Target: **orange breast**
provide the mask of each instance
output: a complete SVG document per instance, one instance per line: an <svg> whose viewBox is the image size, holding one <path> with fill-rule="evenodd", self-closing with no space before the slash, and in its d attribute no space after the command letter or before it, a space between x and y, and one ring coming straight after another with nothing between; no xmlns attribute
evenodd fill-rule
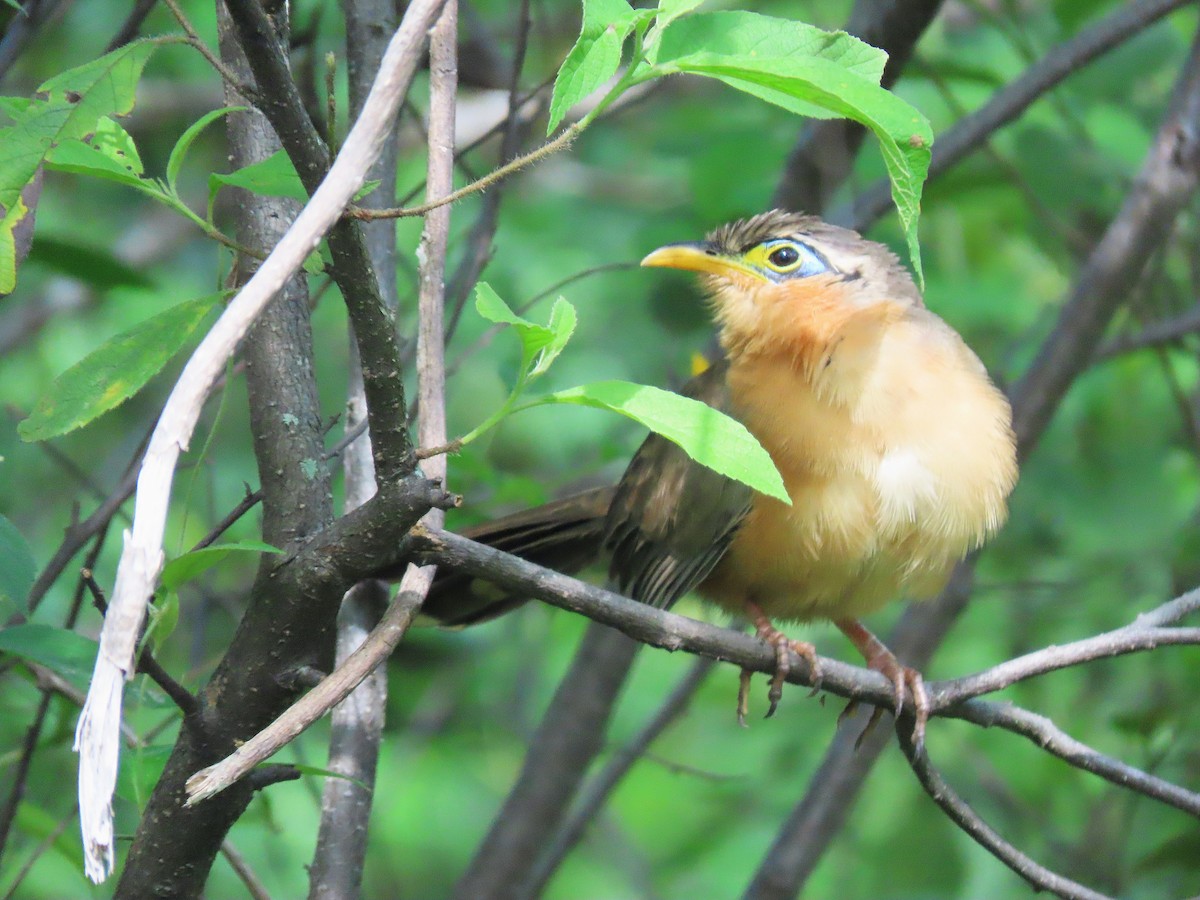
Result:
<svg viewBox="0 0 1200 900"><path fill-rule="evenodd" d="M722 562L700 589L703 596L732 611L740 611L746 599L758 603L768 615L778 619L855 618L872 611L900 593L929 594L940 588L954 563L1001 524L1016 471L1008 405L959 336L923 310L919 317L889 323L873 340L843 340L815 350L821 365L779 353L748 355L734 361L728 378L742 420L771 454L786 483L792 506L759 496Z"/></svg>

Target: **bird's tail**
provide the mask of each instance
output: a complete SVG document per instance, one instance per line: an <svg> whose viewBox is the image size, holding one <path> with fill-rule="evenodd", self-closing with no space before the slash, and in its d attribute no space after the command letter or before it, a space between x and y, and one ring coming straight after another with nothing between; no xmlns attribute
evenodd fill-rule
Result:
<svg viewBox="0 0 1200 900"><path fill-rule="evenodd" d="M605 520L615 489L610 486L586 491L463 530L461 534L473 540L566 574L573 574L597 561L601 547ZM422 614L448 627L463 627L492 619L522 605L527 599L471 576L447 572L439 573L422 608Z"/></svg>

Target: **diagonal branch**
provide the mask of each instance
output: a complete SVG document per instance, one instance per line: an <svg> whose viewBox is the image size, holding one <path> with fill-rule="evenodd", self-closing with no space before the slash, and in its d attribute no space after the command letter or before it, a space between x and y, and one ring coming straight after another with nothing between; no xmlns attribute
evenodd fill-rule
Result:
<svg viewBox="0 0 1200 900"><path fill-rule="evenodd" d="M972 699L961 705L947 708L943 715L962 719L984 727L998 727L1029 739L1040 748L1077 768L1103 778L1120 787L1126 788L1200 818L1200 795L1101 753L1067 734L1048 718L1010 704L976 699Z"/></svg>
<svg viewBox="0 0 1200 900"><path fill-rule="evenodd" d="M1171 12L1190 4L1195 0L1133 0L1103 19L1083 29L1071 39L1053 48L1040 60L1009 85L994 95L986 104L935 140L927 180L935 179L987 141L995 132L1024 113L1026 109L1073 73L1102 55L1126 42ZM871 185L855 200L852 210L842 210L831 214L831 220L849 223L853 229L862 230L886 214L891 207L890 187L884 179Z"/></svg>
<svg viewBox="0 0 1200 900"><path fill-rule="evenodd" d="M943 686L941 682L932 683L930 690L937 697L935 704L941 708L983 694L997 691L1023 680L1082 663L1171 645L1200 644L1200 628L1185 628L1148 624L1160 618L1158 609L1126 626L1086 639L1029 653L998 665L983 672L955 679L952 684ZM1166 605L1179 617L1200 608L1200 588L1185 594Z"/></svg>
<svg viewBox="0 0 1200 900"><path fill-rule="evenodd" d="M930 761L927 753L916 748L911 739L911 729L902 723L897 729L897 735L902 749L919 782L929 795L960 828L1023 878L1036 890L1048 890L1067 900L1111 900L1107 896L1062 876L1040 865L1006 841L957 795Z"/></svg>

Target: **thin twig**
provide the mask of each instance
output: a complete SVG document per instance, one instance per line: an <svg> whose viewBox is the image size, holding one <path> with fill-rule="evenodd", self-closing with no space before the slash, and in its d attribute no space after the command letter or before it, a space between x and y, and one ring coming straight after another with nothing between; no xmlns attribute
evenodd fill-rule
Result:
<svg viewBox="0 0 1200 900"><path fill-rule="evenodd" d="M123 46L136 38L145 19L157 4L157 0L136 0L133 8L105 49L105 53L109 53Z"/></svg>
<svg viewBox="0 0 1200 900"><path fill-rule="evenodd" d="M252 869L243 855L226 839L221 846L221 853L246 888L252 900L271 900L270 894L261 880Z"/></svg>
<svg viewBox="0 0 1200 900"><path fill-rule="evenodd" d="M191 548L191 552L210 546L242 517L263 500L263 494L261 489L251 491L247 484L245 493L242 499L212 529Z"/></svg>
<svg viewBox="0 0 1200 900"><path fill-rule="evenodd" d="M1138 331L1131 334L1118 336L1103 345L1097 350L1092 364L1098 364L1129 353L1145 349L1153 349L1179 343L1182 339L1200 332L1200 305L1191 308L1175 316L1146 324Z"/></svg>
<svg viewBox="0 0 1200 900"><path fill-rule="evenodd" d="M897 730L897 736L902 749L921 785L942 810L967 834L1025 880L1037 890L1048 890L1067 900L1112 900L1105 895L1088 888L1038 864L1004 839L975 813L971 807L957 795L931 763L926 752L915 748L911 738L911 728L901 722Z"/></svg>
<svg viewBox="0 0 1200 900"><path fill-rule="evenodd" d="M138 655L136 671L147 676L152 681L161 688L183 713L185 723L191 727L202 727L202 711L200 703L195 696L172 677L156 660L149 646L145 645ZM95 580L91 571L85 568L81 573L81 579L91 593L94 604L103 617L108 615L108 605L101 588Z"/></svg>
<svg viewBox="0 0 1200 900"><path fill-rule="evenodd" d="M27 607L31 613L36 611L49 589L57 580L75 555L86 542L108 527L114 517L136 488L138 471L149 437L148 431L136 449L126 470L117 486L104 502L84 521L72 524L66 531L63 540L31 588L28 596Z"/></svg>
<svg viewBox="0 0 1200 900"><path fill-rule="evenodd" d="M187 36L189 44L200 54L228 85L257 106L261 104L261 99L255 86L245 83L231 70L225 65L219 57L210 50L198 33L176 0L162 0Z"/></svg>
<svg viewBox="0 0 1200 900"><path fill-rule="evenodd" d="M556 137L540 147L515 159L475 181L441 198L412 207L399 207L379 210L365 209L355 206L347 207L346 214L357 219L369 221L384 218L397 218L422 216L439 207L450 204L473 194L481 192L512 174L553 154L568 147L582 130L580 123L575 123L565 129Z"/></svg>
<svg viewBox="0 0 1200 900"><path fill-rule="evenodd" d="M557 72L547 77L543 82L520 98L517 108L521 109L536 101L539 108L525 114L524 118L531 120L537 118L548 101L547 95L556 78ZM478 138L456 151L456 165L462 166L461 160L501 133L505 128L509 119L505 116ZM411 188L398 202L398 206L405 206L423 192L425 188L424 179Z"/></svg>
<svg viewBox="0 0 1200 900"><path fill-rule="evenodd" d="M188 806L193 806L230 786L320 718L347 695L392 652L408 628L432 580L427 569L410 568L395 599L367 640L323 681L264 729L239 746L235 752L220 762L198 772L187 780Z"/></svg>
<svg viewBox="0 0 1200 900"><path fill-rule="evenodd" d="M1070 736L1046 717L1007 703L973 699L961 705L944 710L944 716L959 718L984 727L998 727L1029 739L1041 749L1063 760L1072 766L1103 778L1114 784L1176 808L1195 817L1200 817L1200 795L1108 756Z"/></svg>
<svg viewBox="0 0 1200 900"><path fill-rule="evenodd" d="M0 812L0 861L2 861L17 810L26 790L28 776L49 709L52 693L48 691L43 691L33 718L25 734L16 764L7 775L11 788L4 805Z"/></svg>
<svg viewBox="0 0 1200 900"><path fill-rule="evenodd" d="M644 605L450 532L432 532L418 526L410 536L417 558L485 579L504 588L580 614L621 631L639 641L671 651L682 650L731 663L755 671L774 673L777 667L771 649L752 636ZM963 678L927 683L932 717L970 699L1005 688L1015 682L1103 658L1121 656L1169 645L1200 645L1200 628L1168 627L1169 623L1200 607L1200 588L1138 616L1130 626L1061 646L1051 646ZM824 675L821 688L829 693L891 709L894 704L893 691L880 673L821 657L819 663ZM801 657L793 655L787 682L812 687L807 666Z"/></svg>
<svg viewBox="0 0 1200 900"><path fill-rule="evenodd" d="M59 821L56 825L36 847L17 873L11 886L4 896L3 900L15 900L18 890L39 859L52 848L59 838L76 817L77 806Z"/></svg>
<svg viewBox="0 0 1200 900"><path fill-rule="evenodd" d="M491 254L491 249L498 222L501 201L504 195L504 183L499 183L494 190L484 196L479 213L467 239L461 261L449 286L446 303L452 312L445 330L445 342L449 343L456 333L471 287L475 285ZM521 0L518 13L517 38L509 88L508 116L499 153L500 165L506 164L517 157L524 131L518 112L519 81L524 65L530 28L529 0Z"/></svg>
<svg viewBox="0 0 1200 900"><path fill-rule="evenodd" d="M443 455L455 455L460 451L463 445L461 440L457 438L436 446L425 448L419 448L416 452L416 457L421 460Z"/></svg>
<svg viewBox="0 0 1200 900"><path fill-rule="evenodd" d="M929 687L931 695L937 694L936 704L941 708L979 695L1001 690L1020 681L1083 663L1171 645L1200 645L1200 627L1192 628L1148 626L1141 616L1136 621L1126 626L1068 644L1050 647L1012 659L979 673L955 679L951 686L943 687L942 682L933 682ZM1200 607L1200 588L1181 596L1167 604L1173 610L1183 609L1190 612ZM1155 612L1147 613L1147 619L1154 617Z"/></svg>

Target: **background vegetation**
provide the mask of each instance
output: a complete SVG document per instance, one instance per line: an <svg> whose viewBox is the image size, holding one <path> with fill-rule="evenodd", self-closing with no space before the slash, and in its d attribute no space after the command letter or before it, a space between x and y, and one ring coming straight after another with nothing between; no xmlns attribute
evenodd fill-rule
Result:
<svg viewBox="0 0 1200 900"><path fill-rule="evenodd" d="M1028 651L1113 629L1193 586L1200 571L1196 302L1200 263L1195 201L1189 201L1024 465L1009 524L981 557L970 603L925 672L932 680L967 674ZM529 316L542 321L559 292L578 308L577 336L544 380L547 390L611 377L677 387L711 345L711 327L690 279L635 268L646 251L801 194L784 176L804 122L717 83L680 76L655 83L607 113L571 146L504 183L483 277L514 306L535 301ZM1196 8L1184 6L1075 72L926 187L921 226L927 304L965 335L1001 385L1016 383L1055 324L1090 252L1130 191L1197 32ZM117 184L50 171L38 206L36 237L15 293L0 303L0 506L44 569L72 527L116 491L160 409L179 362L111 414L49 443L22 443L16 429L57 375L108 339L171 305L220 290L230 255L180 216ZM444 897L467 865L518 770L530 737L586 622L533 602L508 617L461 632L414 629L393 657L363 896ZM546 890L555 898L726 897L744 890L834 739L841 702L789 690L777 717L742 730L734 723L735 672L716 666L685 711L645 753ZM1200 833L1189 816L1086 775L1011 735L935 718L928 741L946 776L1003 835L1039 861L1105 892L1131 898L1185 897L1200 892ZM95 646L80 643L73 667L58 640L48 650L6 647L0 703L0 783L24 789L4 814L0 889L21 897L110 896L82 878L70 741ZM803 888L805 897L1022 897L1025 884L955 827L927 798L894 746L887 747ZM1000 696L1045 715L1082 742L1190 788L1197 788L1196 651L1168 648L1063 671L1014 686ZM1041 59L1131 2L961 0L941 4L894 90L928 116L940 137ZM601 411L552 407L516 415L450 460L449 486L467 500L449 522L458 526L617 478L644 430ZM207 411L180 473L168 531L168 554L188 549L258 484L244 380L236 366ZM18 44L23 12L0 10L0 84L5 95L30 96L47 77L101 54L130 11L112 0L27 4L44 16ZM228 838L270 897L303 896L320 813L321 774L262 790ZM204 684L241 618L257 558L238 553L181 589L177 623L156 636L157 660L189 689ZM162 48L148 65L128 127L148 172L161 173L179 133L224 101L217 76L193 50ZM461 8L459 145L465 149L506 115L508 65L519 30L515 5L481 0ZM468 432L506 397L518 349L467 307L449 343L448 434ZM128 723L139 743L124 755L116 808L119 833L131 835L179 727L178 713L142 676L129 689ZM292 5L294 72L318 109L324 105L325 53L337 55L338 131L346 126L342 17L331 4L299 0ZM610 733L602 762L633 737L695 662L689 655L642 652ZM331 421L343 412L349 367L346 306L316 278L312 298L321 412ZM551 80L580 28L577 4L534 2L522 88ZM101 622L74 579L85 544L30 619L94 638ZM400 120L398 196L419 190L425 177L423 73ZM202 211L210 173L229 170L224 132L214 126L201 136L179 178L179 195ZM397 221L401 334L414 334L418 218ZM871 138L823 212L848 222L854 200L885 174ZM847 24L851 3L756 3L752 9L835 29ZM490 193L454 205L449 265L456 268ZM329 728L319 724L275 760L324 767ZM130 506L124 505L90 566L109 588ZM495 167L499 142L489 137L461 156L456 184ZM218 860L206 888L212 898L246 896L244 877ZM802 629L828 655L853 660L853 651L832 628ZM217 45L213 6L182 4L208 44ZM903 254L903 235L892 214L868 231ZM141 33L179 31L165 8L151 9ZM227 539L262 539L255 512L235 524ZM68 680L56 693L27 664L32 658ZM898 605L870 623L883 634L903 611ZM539 117L520 136L535 147L545 126ZM234 214L228 191L219 196L218 223Z"/></svg>

